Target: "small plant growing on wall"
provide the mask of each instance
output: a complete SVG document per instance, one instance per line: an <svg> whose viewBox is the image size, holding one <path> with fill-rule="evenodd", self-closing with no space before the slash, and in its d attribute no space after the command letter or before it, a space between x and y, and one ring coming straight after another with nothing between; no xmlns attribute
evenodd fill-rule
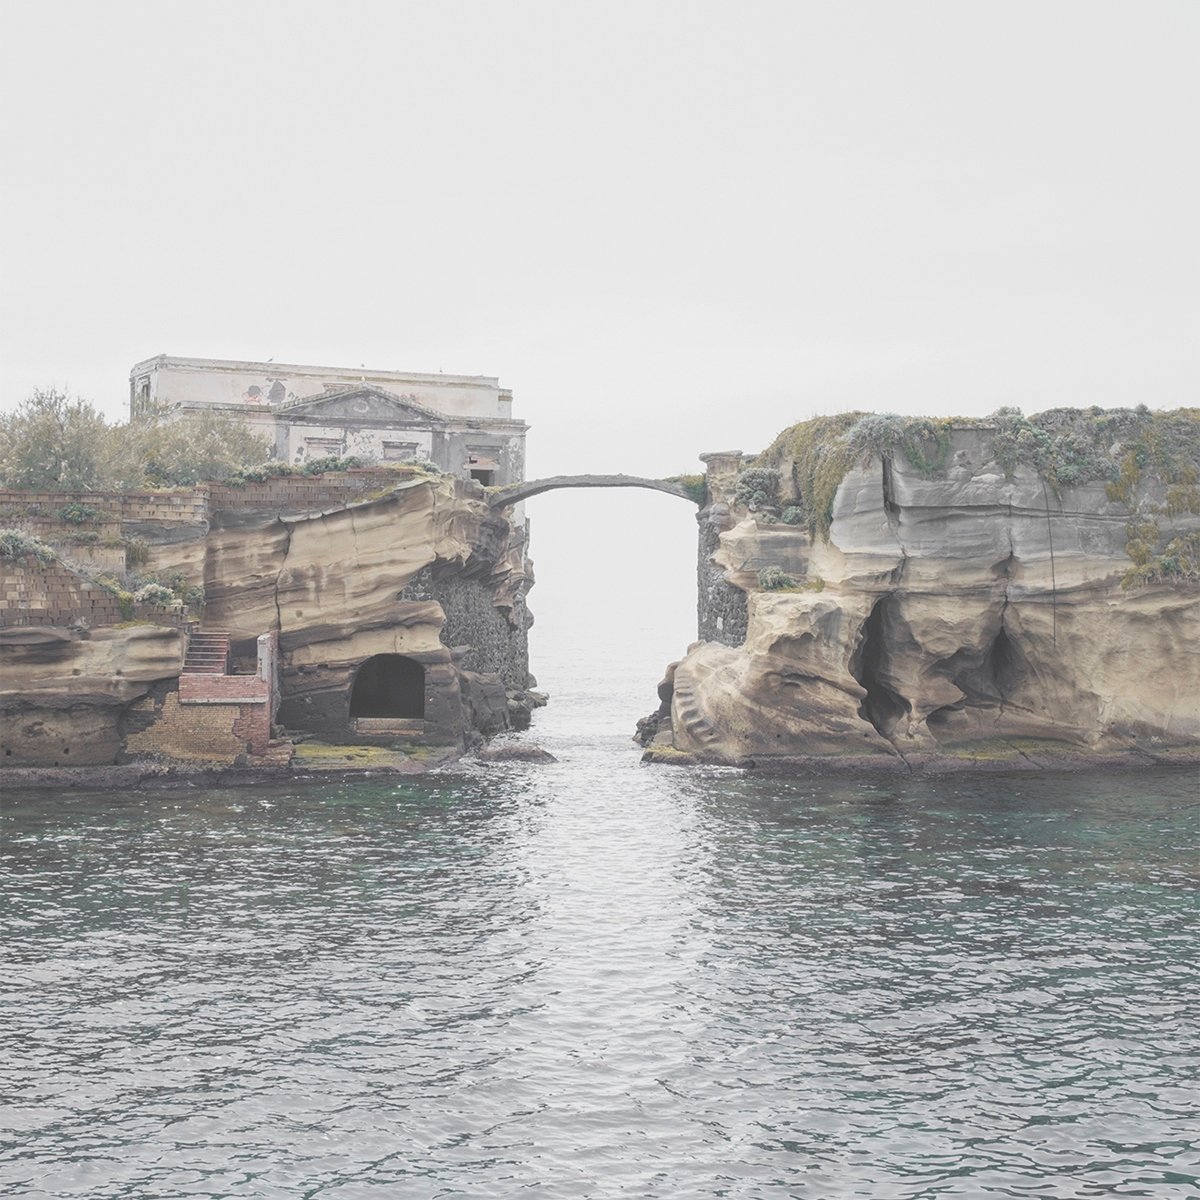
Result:
<svg viewBox="0 0 1200 1200"><path fill-rule="evenodd" d="M0 557L11 559L33 559L40 563L47 565L55 561L56 557L51 547L38 538L19 530L10 528L0 530Z"/></svg>
<svg viewBox="0 0 1200 1200"><path fill-rule="evenodd" d="M666 478L666 482L675 484L682 488L693 501L699 506L703 506L707 498L706 480L704 475L694 474L682 474Z"/></svg>
<svg viewBox="0 0 1200 1200"><path fill-rule="evenodd" d="M757 575L759 588L766 591L778 591L798 588L797 580L777 566L768 566L759 570Z"/></svg>
<svg viewBox="0 0 1200 1200"><path fill-rule="evenodd" d="M163 606L177 603L179 599L171 589L157 583L150 583L140 588L133 594L133 598L136 603Z"/></svg>
<svg viewBox="0 0 1200 1200"><path fill-rule="evenodd" d="M81 502L75 501L65 505L58 510L58 517L65 522L77 525L81 525L101 515L99 510Z"/></svg>

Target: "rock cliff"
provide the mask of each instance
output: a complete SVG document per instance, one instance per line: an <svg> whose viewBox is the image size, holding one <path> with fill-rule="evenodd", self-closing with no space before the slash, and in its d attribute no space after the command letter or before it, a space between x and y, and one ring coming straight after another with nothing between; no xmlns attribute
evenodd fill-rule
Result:
<svg viewBox="0 0 1200 1200"><path fill-rule="evenodd" d="M480 485L419 470L344 482L292 477L176 499L177 513L158 499L109 498L125 534L137 537L144 575L182 580L189 590L203 589L203 628L229 634L236 680L250 680L260 668L260 635L274 634L271 673L278 681L278 724L328 741L388 744L405 735L428 745L463 749L489 734L528 722L529 708L541 699L528 693L526 592L532 582L525 554L525 528L490 509ZM142 610L119 613L109 591L75 577L63 563L3 560L14 598L0 613L0 649L5 657L0 709L4 716L3 765L63 766L120 762L146 744L170 756L172 746L147 730L174 713L181 737L195 736L179 757L204 759L219 697L174 700L190 638L182 611L165 624L139 623ZM363 664L381 654L416 664L415 721L356 720L351 711L352 687ZM210 756L214 762L227 761L245 713L234 700Z"/></svg>
<svg viewBox="0 0 1200 1200"><path fill-rule="evenodd" d="M1185 758L1200 749L1200 443L1198 414L1062 412L1031 420L1003 412L990 422L904 422L855 414L798 425L750 464L728 455L709 459L710 506L702 515L701 628L709 639L693 646L663 687L664 707L643 738L702 759L729 762L810 757L927 766L966 760L1042 764L1086 757Z"/></svg>

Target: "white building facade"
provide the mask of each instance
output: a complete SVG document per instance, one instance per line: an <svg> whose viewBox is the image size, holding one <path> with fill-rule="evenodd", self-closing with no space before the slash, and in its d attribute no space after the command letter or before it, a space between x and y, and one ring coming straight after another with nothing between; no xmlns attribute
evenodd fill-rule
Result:
<svg viewBox="0 0 1200 1200"><path fill-rule="evenodd" d="M429 460L445 472L493 486L524 480L526 423L512 417L512 394L493 377L417 374L376 370L162 356L136 363L130 374L131 417L150 407L169 405L182 410L215 409L238 415L269 442L272 457L296 466L320 457L354 455L369 461Z"/></svg>

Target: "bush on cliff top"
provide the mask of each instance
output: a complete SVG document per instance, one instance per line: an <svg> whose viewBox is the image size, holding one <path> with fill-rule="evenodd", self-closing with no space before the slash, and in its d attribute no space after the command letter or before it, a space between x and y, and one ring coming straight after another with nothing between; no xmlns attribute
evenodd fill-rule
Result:
<svg viewBox="0 0 1200 1200"><path fill-rule="evenodd" d="M1063 488L1103 479L1110 500L1130 505L1143 470L1149 470L1167 486L1165 511L1172 515L1200 511L1200 409L1153 412L1143 405L1135 409L1052 409L1027 418L1016 408L1002 408L986 419L927 419L852 412L814 418L785 429L767 449L750 462L745 473L778 470L790 461L795 504L785 510L792 523L806 524L812 536L828 537L836 491L852 465L900 453L926 478L933 477L947 465L952 427L971 426L992 431L995 460L1010 478L1019 465L1035 471L1057 495ZM784 500L792 497L784 487Z"/></svg>
<svg viewBox="0 0 1200 1200"><path fill-rule="evenodd" d="M90 402L53 389L38 389L12 413L0 414L0 485L21 490L80 492L183 486L219 478L266 458L267 444L240 419L220 411L176 413L167 405L145 411L135 422L110 424ZM81 511L78 523L91 519Z"/></svg>
<svg viewBox="0 0 1200 1200"><path fill-rule="evenodd" d="M56 561L56 556L52 548L40 539L23 531L12 528L0 529L0 557L12 559L33 558L44 565Z"/></svg>

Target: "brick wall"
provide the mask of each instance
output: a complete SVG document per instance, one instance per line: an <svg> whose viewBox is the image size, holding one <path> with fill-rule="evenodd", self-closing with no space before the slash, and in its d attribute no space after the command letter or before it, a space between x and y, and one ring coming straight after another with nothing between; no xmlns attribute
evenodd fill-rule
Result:
<svg viewBox="0 0 1200 1200"><path fill-rule="evenodd" d="M261 754L266 750L270 735L270 718L265 716L268 705L199 705L181 704L178 693L168 693L156 715L154 699L143 700L133 709L138 716L156 716L149 728L127 735L124 749L128 755L158 754L172 759L228 765L247 753Z"/></svg>
<svg viewBox="0 0 1200 1200"><path fill-rule="evenodd" d="M179 691L180 702L184 704L229 704L233 703L266 704L270 699L270 684L256 675L228 675L186 674L180 676Z"/></svg>
<svg viewBox="0 0 1200 1200"><path fill-rule="evenodd" d="M292 509L327 508L349 503L413 476L412 469L378 467L362 468L316 476L294 475L237 485L206 481L189 490L145 492L96 492L76 493L19 491L0 488L0 524L19 524L36 532L35 522L76 531L81 529L100 530L118 522L201 523L207 520L212 509ZM100 511L100 517L82 524L65 524L57 515L61 507L78 502Z"/></svg>
<svg viewBox="0 0 1200 1200"><path fill-rule="evenodd" d="M74 573L59 563L41 564L33 560L5 560L0 575L0 626L67 625L82 619L91 628L120 624L128 620L146 620L161 624L182 626L188 618L180 605L164 606L135 604L124 613L116 596L99 585Z"/></svg>
<svg viewBox="0 0 1200 1200"><path fill-rule="evenodd" d="M200 490L151 492L37 492L0 489L0 513L24 509L27 516L4 516L2 520L24 523L27 518L56 520L59 509L71 503L80 503L98 510L110 520L115 518L121 521L143 521L194 522L207 520L208 498ZM69 526L74 529L98 527L90 522ZM28 512L39 507L41 512Z"/></svg>
<svg viewBox="0 0 1200 1200"><path fill-rule="evenodd" d="M210 510L257 508L292 510L324 509L348 504L412 476L413 472L387 468L361 468L348 471L316 476L293 475L238 486L222 483L210 483L199 486L207 494Z"/></svg>

